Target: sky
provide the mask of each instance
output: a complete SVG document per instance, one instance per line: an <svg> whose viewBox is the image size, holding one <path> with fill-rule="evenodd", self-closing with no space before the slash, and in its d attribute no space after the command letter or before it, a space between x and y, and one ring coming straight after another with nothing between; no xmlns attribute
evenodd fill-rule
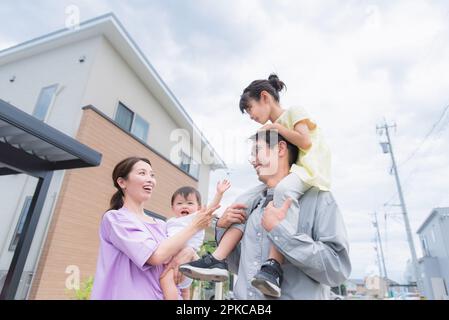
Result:
<svg viewBox="0 0 449 320"><path fill-rule="evenodd" d="M0 29L0 50L65 27L75 7L81 22L109 12L114 13L194 121L228 165L229 171L217 170L211 174L209 198L213 196L217 180L229 177L232 186L223 199L222 206L226 207L243 191L258 183L255 172L246 160L247 146L246 139L260 126L239 112L238 105L240 94L251 81L266 78L274 71L287 86L287 90L281 93L281 107L286 108L297 105L305 107L321 128L332 151L333 192L345 220L350 244L350 255L353 268L351 278L362 278L378 271L373 243L372 213L377 211L389 278L402 283L407 260L410 256L394 178L390 173L391 161L389 154L383 154L379 143L383 138L375 130L386 121L391 127L391 136L412 229L414 234L433 208L449 206L449 128L449 32L449 2L442 0L416 0L376 1L372 0L228 1L217 0L113 1L42 0L38 1L4 0L0 2L0 22L13 27ZM416 233L414 238L418 256L423 256Z"/></svg>

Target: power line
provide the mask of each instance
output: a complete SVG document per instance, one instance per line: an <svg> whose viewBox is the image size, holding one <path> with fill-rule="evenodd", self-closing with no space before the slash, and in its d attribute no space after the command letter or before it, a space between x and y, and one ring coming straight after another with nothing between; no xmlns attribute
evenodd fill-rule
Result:
<svg viewBox="0 0 449 320"><path fill-rule="evenodd" d="M446 113L449 108L449 105L447 105L437 121L433 124L431 128L425 136L421 142L415 150L400 164L399 165L399 166L403 166L406 163L413 158L422 146L427 140L439 124L444 117Z"/></svg>
<svg viewBox="0 0 449 320"><path fill-rule="evenodd" d="M424 144L441 122L444 118L446 114L449 109L449 104L444 109L439 118L432 126L421 142L418 146L399 166L402 166L414 157L419 150ZM404 180L403 184L405 190L408 185L412 176L419 170L419 166L415 166ZM440 133L437 138L441 137L442 134L446 128L449 123L449 116L448 119L441 127L436 133ZM398 194L396 191L384 204L384 206L396 197Z"/></svg>

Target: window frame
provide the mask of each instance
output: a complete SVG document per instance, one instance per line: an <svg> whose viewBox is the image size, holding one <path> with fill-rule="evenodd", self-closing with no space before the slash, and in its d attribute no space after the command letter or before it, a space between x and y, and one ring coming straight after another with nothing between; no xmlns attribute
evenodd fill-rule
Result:
<svg viewBox="0 0 449 320"><path fill-rule="evenodd" d="M117 105L113 119L114 123L123 130L131 135L136 138L145 143L147 143L150 129L150 123L143 117L139 114L134 111L126 105L126 104L119 100L117 103ZM120 106L124 108L130 112L132 114L131 119L130 129L128 130L122 127L117 120L117 116L119 111ZM147 125L147 128L146 133L144 139L143 139L137 135L133 132L134 130L137 117Z"/></svg>
<svg viewBox="0 0 449 320"><path fill-rule="evenodd" d="M150 126L149 122L144 119L143 117L136 113L134 113L134 115L131 126L131 131L129 132L137 138L147 143ZM135 125L137 119L138 119L146 124L147 127L146 128L145 136L143 139L135 134L133 131L134 131Z"/></svg>

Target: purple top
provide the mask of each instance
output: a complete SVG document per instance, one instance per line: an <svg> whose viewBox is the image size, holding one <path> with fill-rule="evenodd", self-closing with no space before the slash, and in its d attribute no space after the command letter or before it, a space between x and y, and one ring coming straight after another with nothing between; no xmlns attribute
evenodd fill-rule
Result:
<svg viewBox="0 0 449 320"><path fill-rule="evenodd" d="M159 279L164 269L163 265L154 266L146 264L146 262L161 242L167 238L165 222L160 221L154 224L145 222L123 207L118 210L111 210L105 213L102 220L100 230L100 249L97 264L97 268L91 295L91 299L96 300L163 300L163 295Z"/></svg>

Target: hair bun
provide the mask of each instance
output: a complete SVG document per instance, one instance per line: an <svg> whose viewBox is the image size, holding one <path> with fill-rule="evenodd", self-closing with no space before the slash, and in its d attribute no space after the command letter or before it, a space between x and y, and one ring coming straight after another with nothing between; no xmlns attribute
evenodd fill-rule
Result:
<svg viewBox="0 0 449 320"><path fill-rule="evenodd" d="M280 81L278 76L274 73L269 75L268 80L275 90L278 92L282 91L285 87L286 87L284 82Z"/></svg>

